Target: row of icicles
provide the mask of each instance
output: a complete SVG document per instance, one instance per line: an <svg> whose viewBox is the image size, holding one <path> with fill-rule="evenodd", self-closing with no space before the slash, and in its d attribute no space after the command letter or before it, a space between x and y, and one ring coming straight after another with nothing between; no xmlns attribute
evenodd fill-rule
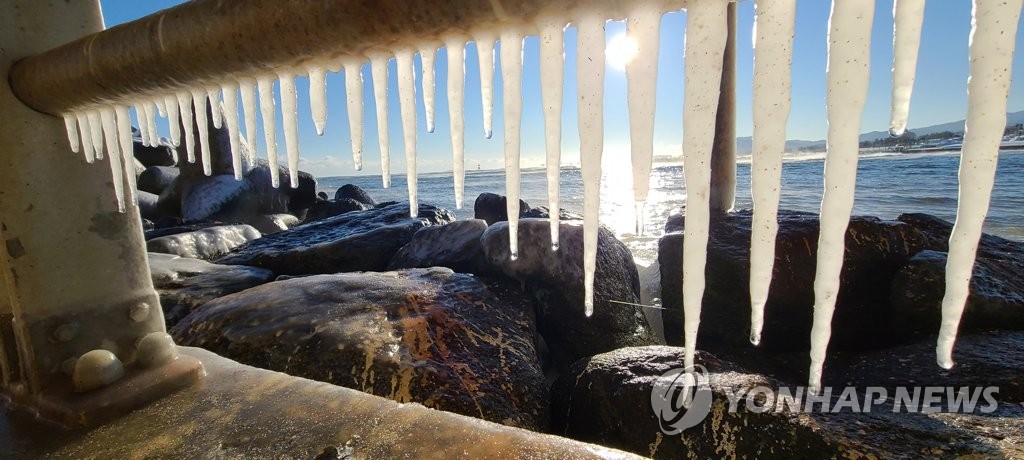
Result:
<svg viewBox="0 0 1024 460"><path fill-rule="evenodd" d="M1023 0L997 2L976 0L970 52L969 106L961 169L960 206L950 245L937 355L940 366L952 367L952 348L966 299L975 250L990 197L1005 111L1016 20ZM828 147L818 249L809 387L818 392L844 255L844 236L853 206L860 120L867 92L873 0L833 2L830 23L827 81ZM751 249L751 342L759 343L773 267L782 162L789 111L795 0L755 0L752 191L754 207ZM692 1L688 7L685 37L684 172L687 189L683 269L685 367L692 369L702 300L709 226L710 161L727 29L727 1ZM218 87L189 89L133 102L144 144L157 145L156 116L169 117L171 142L178 147L183 137L189 162L195 162L197 146L191 130L181 131L177 122L198 128L198 149L206 174L211 172L207 116L202 108L212 101L214 126L227 125L236 179L241 179L239 93L248 143L255 146L257 93L269 163L278 164L273 83L279 81L290 186L296 187L299 156L294 68L276 74L226 81ZM585 315L592 315L603 141L603 100L606 18L594 10L577 15L572 22L578 28L577 79L581 169L584 186L584 229ZM652 2L635 1L627 20L627 35L636 41L640 52L626 66L634 192L639 216L647 197L652 161L659 33L662 10ZM485 136L491 136L494 41L501 40L506 186L512 259L517 258L522 59L523 31L508 27L472 33L479 55ZM387 117L387 61L396 58L411 215L417 213L415 84L413 58L418 51L423 64L422 87L428 133L434 131L434 57L437 46L399 47L391 53L368 53L375 99L384 187L391 185ZM127 105L114 105L78 109L64 115L72 151L83 151L87 162L103 158L104 140L119 208L124 211L124 165L132 163L131 124ZM543 16L533 24L540 37L540 60L550 209L557 211L563 93L563 34L568 22L564 17ZM905 130L923 17L924 0L897 0L894 8L895 34L891 131L897 135ZM361 170L363 142L362 60L352 57L333 63L308 66L311 113L318 133L323 134L327 115L325 75L329 68L344 69L354 165ZM443 40L448 52L448 94L456 205L461 208L465 173L463 155L464 39ZM558 250L559 212L551 212L551 250ZM130 193L134 200L134 174L127 174ZM278 168L271 167L273 186L279 185Z"/></svg>

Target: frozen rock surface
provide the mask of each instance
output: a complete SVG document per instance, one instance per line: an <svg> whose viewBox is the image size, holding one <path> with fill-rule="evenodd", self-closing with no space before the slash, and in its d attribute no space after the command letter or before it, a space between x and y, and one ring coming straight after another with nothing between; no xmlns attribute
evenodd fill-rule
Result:
<svg viewBox="0 0 1024 460"><path fill-rule="evenodd" d="M147 251L170 254L184 257L202 259L210 259L226 253L247 242L261 238L262 234L252 226L246 225L227 225L203 228L199 230L154 238L147 241Z"/></svg>

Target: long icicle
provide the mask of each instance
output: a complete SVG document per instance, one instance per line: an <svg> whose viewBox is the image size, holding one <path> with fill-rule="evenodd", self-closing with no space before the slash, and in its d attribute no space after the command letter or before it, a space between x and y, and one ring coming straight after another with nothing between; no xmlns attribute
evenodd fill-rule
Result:
<svg viewBox="0 0 1024 460"><path fill-rule="evenodd" d="M138 124L139 135L143 146L151 146L150 140L151 138L149 132L149 125L145 111L141 102L135 102L134 107Z"/></svg>
<svg viewBox="0 0 1024 460"><path fill-rule="evenodd" d="M78 133L78 121L74 114L70 113L63 115L66 131L68 137L69 145L73 153L80 153L80 139Z"/></svg>
<svg viewBox="0 0 1024 460"><path fill-rule="evenodd" d="M204 173L205 175L210 176L212 172L211 155L209 139L209 132L207 112L207 102L208 94L204 89L192 90L192 104L194 108L194 115L199 137L200 155Z"/></svg>
<svg viewBox="0 0 1024 460"><path fill-rule="evenodd" d="M286 70L278 74L279 80L281 100L281 109L290 183L291 188L298 188L298 165L300 157L297 121L297 96L295 86L294 72Z"/></svg>
<svg viewBox="0 0 1024 460"><path fill-rule="evenodd" d="M435 94L435 69L434 69L437 47L431 42L421 47L419 51L421 58L421 69L422 77L421 84L425 111L426 129L428 133L433 133L435 128L434 118Z"/></svg>
<svg viewBox="0 0 1024 460"><path fill-rule="evenodd" d="M361 69L363 63L355 59L349 59L344 62L344 68L346 91L346 99L353 159L355 169L360 172L363 167L362 153L364 142L363 120L364 116L363 99L363 83Z"/></svg>
<svg viewBox="0 0 1024 460"><path fill-rule="evenodd" d="M92 109L87 112L87 119L89 120L90 132L90 139L92 143L96 160L104 160L103 131L101 118L98 110Z"/></svg>
<svg viewBox="0 0 1024 460"><path fill-rule="evenodd" d="M222 84L222 93L224 108L224 123L229 133L229 143L231 152L233 172L236 180L240 180L243 178L242 161L242 157L240 149L240 131L238 113L238 85L233 81L229 80Z"/></svg>
<svg viewBox="0 0 1024 460"><path fill-rule="evenodd" d="M251 78L241 78L238 82L241 98L245 129L245 134L246 146L253 157L256 157L257 145L256 91L256 81Z"/></svg>
<svg viewBox="0 0 1024 460"><path fill-rule="evenodd" d="M520 170L521 138L520 131L522 115L522 74L523 34L512 28L507 28L501 33L500 44L503 90L504 154L506 177L506 206L509 230L510 255L512 260L518 259L518 225L520 209Z"/></svg>
<svg viewBox="0 0 1024 460"><path fill-rule="evenodd" d="M178 103L176 97L172 95L167 95L163 98L166 109L170 138L172 146L176 148L172 150L176 164L178 161L178 156L177 149L181 143L181 125L178 123L180 118Z"/></svg>
<svg viewBox="0 0 1024 460"><path fill-rule="evenodd" d="M95 153L91 137L91 131L87 115L83 112L77 112L75 115L79 129L81 142L81 149L87 163L94 163L95 159Z"/></svg>
<svg viewBox="0 0 1024 460"><path fill-rule="evenodd" d="M650 3L640 2L632 11L627 22L627 35L637 42L639 53L625 65L630 127L631 154L636 221L636 234L642 234L644 223L644 206L647 199L653 160L653 144L656 98L659 39L662 5L656 2Z"/></svg>
<svg viewBox="0 0 1024 460"><path fill-rule="evenodd" d="M116 125L114 109L110 107L104 107L100 111L101 124L108 154L108 160L110 164L112 181L119 212L125 212L124 184L124 167L129 165L123 165Z"/></svg>
<svg viewBox="0 0 1024 460"><path fill-rule="evenodd" d="M696 343L705 284L705 270L710 221L710 164L725 46L728 32L727 21L727 2L699 2L690 2L686 11L686 25L684 47L685 74L683 132L684 175L686 188L686 205L683 256L684 340L684 367L688 373L693 369Z"/></svg>
<svg viewBox="0 0 1024 460"><path fill-rule="evenodd" d="M475 41L478 54L481 96L483 115L484 133L486 138L492 138L493 98L494 62L494 53L495 35L489 30L481 30L473 32L473 37Z"/></svg>
<svg viewBox="0 0 1024 460"><path fill-rule="evenodd" d="M859 145L860 122L868 88L871 31L874 6L874 0L854 2L833 0L828 41L827 92L826 96L828 120L827 153L825 164L824 192L821 207L816 269L814 284L815 301L811 337L809 391L816 395L820 389L822 371L831 331L831 323L840 283L840 275L844 258L845 236L854 201Z"/></svg>
<svg viewBox="0 0 1024 460"><path fill-rule="evenodd" d="M559 249L560 207L559 201L560 183L562 113L564 82L564 30L567 22L559 17L545 16L538 20L538 27L540 35L540 65L541 91L545 128L546 172L552 250Z"/></svg>
<svg viewBox="0 0 1024 460"><path fill-rule="evenodd" d="M596 12L586 12L577 22L578 35L577 56L578 120L580 144L581 174L584 186L584 274L585 292L584 307L587 318L593 314L594 304L593 288L599 226L598 218L599 214L601 171L601 159L603 151L604 132L603 121L603 98L605 55L605 20Z"/></svg>
<svg viewBox="0 0 1024 460"><path fill-rule="evenodd" d="M278 188L280 184L280 167L278 161L278 152L276 136L276 104L273 89L274 77L268 76L257 77L257 84L259 95L259 100L264 136L265 145L267 150L267 158L271 175L272 188Z"/></svg>
<svg viewBox="0 0 1024 460"><path fill-rule="evenodd" d="M326 69L318 65L312 65L307 68L309 80L309 98L311 114L317 134L322 136L325 130L327 115L326 90Z"/></svg>
<svg viewBox="0 0 1024 460"><path fill-rule="evenodd" d="M390 149L388 133L387 103L388 67L389 55L381 52L373 52L368 55L371 65L371 77L375 101L379 149L380 153L382 182L384 188L389 188L391 184L390 157Z"/></svg>
<svg viewBox="0 0 1024 460"><path fill-rule="evenodd" d="M942 317L936 351L938 365L949 370L954 364L952 353L960 320L967 300L976 251L989 205L999 154L999 146L1006 124L1006 113L1017 26L1024 0L1012 0L999 2L975 0L973 8L973 22L969 50L968 108L959 175L959 195L956 221L950 236L945 278L946 288L942 303Z"/></svg>
<svg viewBox="0 0 1024 460"><path fill-rule="evenodd" d="M893 7L894 25L894 36L893 47L894 51L892 101L890 125L890 134L896 136L902 135L906 128L912 91L914 85L918 53L925 6L925 0L896 0Z"/></svg>
<svg viewBox="0 0 1024 460"><path fill-rule="evenodd" d="M121 105L117 105L113 108L116 120L117 136L119 141L121 154L125 168L131 171L127 176L129 187L129 198L128 203L134 205L136 202L136 177L134 173L134 166L135 162L134 153L134 146L132 138L132 131L131 120L128 107Z"/></svg>
<svg viewBox="0 0 1024 460"><path fill-rule="evenodd" d="M210 114L210 120L216 129L222 129L222 113L220 109L220 105L218 96L220 92L220 88L215 87L211 87L206 90L211 109Z"/></svg>
<svg viewBox="0 0 1024 460"><path fill-rule="evenodd" d="M184 131L182 132L185 142L187 154L187 161L194 164L196 160L195 148L194 127L194 122L191 93L185 91L181 91L175 94L178 101L178 105L181 124Z"/></svg>
<svg viewBox="0 0 1024 460"><path fill-rule="evenodd" d="M145 114L147 128L146 132L148 135L150 146L160 146L160 141L159 134L156 122L156 112L154 104L150 101L142 101L142 107Z"/></svg>
<svg viewBox="0 0 1024 460"><path fill-rule="evenodd" d="M464 56L465 40L459 37L450 37L445 40L445 46L447 54L447 92L450 126L450 134L452 149L454 191L456 208L462 209L464 201L464 184L465 172L464 149L464 115L465 61Z"/></svg>
<svg viewBox="0 0 1024 460"><path fill-rule="evenodd" d="M414 50L410 48L401 48L395 51L397 78L404 144L406 169L407 186L410 210L410 216L415 218L418 213L417 167L416 142L417 135L416 130L416 106L415 79L413 62Z"/></svg>
<svg viewBox="0 0 1024 460"><path fill-rule="evenodd" d="M780 198L782 162L786 138L786 126L791 106L791 68L795 13L795 0L757 0L755 4L755 31L753 93L753 142L751 172L751 193L754 206L752 219L750 285L751 312L750 340L755 346L760 343L765 305L768 298L773 271L778 224L777 217Z"/></svg>

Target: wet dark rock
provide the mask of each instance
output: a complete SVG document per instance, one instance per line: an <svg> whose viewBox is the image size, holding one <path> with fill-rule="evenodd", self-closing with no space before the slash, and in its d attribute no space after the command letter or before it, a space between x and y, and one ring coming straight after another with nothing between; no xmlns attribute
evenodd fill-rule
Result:
<svg viewBox="0 0 1024 460"><path fill-rule="evenodd" d="M414 234L412 240L397 252L388 264L388 269L413 268L423 268L436 266L447 267L457 272L481 274L486 271L487 265L484 259L480 238L487 228L487 223L479 219L468 219L454 222L440 226L424 227Z"/></svg>
<svg viewBox="0 0 1024 460"><path fill-rule="evenodd" d="M202 347L243 363L357 389L403 402L416 402L434 408L541 431L548 423L547 396L534 345L535 326L531 310L523 298L497 297L475 277L453 273L444 267L381 273L352 273L303 277L273 282L210 302L181 321L171 332L179 344Z"/></svg>
<svg viewBox="0 0 1024 460"><path fill-rule="evenodd" d="M306 217L306 222L311 222L346 213L356 211L363 211L372 207L350 198L344 198L340 199L327 201L317 201L309 210Z"/></svg>
<svg viewBox="0 0 1024 460"><path fill-rule="evenodd" d="M530 209L522 215L526 218L544 218L546 219L550 217L550 209L546 206L539 206ZM559 220L582 220L583 218L582 214L577 213L561 208L559 211Z"/></svg>
<svg viewBox="0 0 1024 460"><path fill-rule="evenodd" d="M548 219L524 219L519 222L519 258L514 261L510 259L507 221L491 225L480 239L486 259L493 268L522 283L539 305L538 322L541 333L551 351L552 359L558 369L566 368L578 359L622 347L654 344L655 340L644 315L634 304L639 304L639 278L633 259L626 246L615 238L611 232L603 228L599 231L594 291L594 315L588 318L584 312L583 225L566 223L560 224L559 250L551 251L550 226Z"/></svg>
<svg viewBox="0 0 1024 460"><path fill-rule="evenodd" d="M420 205L417 218L409 218L409 203L398 203L387 207L348 213L295 227L260 239L242 246L220 259L217 263L249 265L271 269L278 274L299 275L353 271L383 271L392 257L400 248L410 241L414 233L421 228L433 225L441 225L454 221L454 215L448 210L424 204Z"/></svg>
<svg viewBox="0 0 1024 460"><path fill-rule="evenodd" d="M178 168L170 166L152 166L144 170L140 175L138 179L137 186L138 190L144 191L159 195L163 190L172 185L179 174Z"/></svg>
<svg viewBox="0 0 1024 460"><path fill-rule="evenodd" d="M155 226L154 222L148 219L142 218L142 228L144 232L152 230L156 227Z"/></svg>
<svg viewBox="0 0 1024 460"><path fill-rule="evenodd" d="M182 257L202 259L210 259L226 253L235 248L247 242L261 238L262 234L252 226L246 225L224 225L204 228L199 230L154 238L147 241L147 251L176 255Z"/></svg>
<svg viewBox="0 0 1024 460"><path fill-rule="evenodd" d="M159 253L149 253L148 257L154 287L159 295L167 327L170 328L187 315L214 299L272 281L275 275L271 271L254 267L217 265L200 260Z"/></svg>
<svg viewBox="0 0 1024 460"><path fill-rule="evenodd" d="M265 235L276 233L286 230L299 224L299 218L290 214L281 213L277 214L266 215L262 214L251 217L245 223L251 225Z"/></svg>
<svg viewBox="0 0 1024 460"><path fill-rule="evenodd" d="M907 342L909 338L895 325L893 311L889 300L891 281L901 267L928 243L918 230L902 222L884 221L871 217L853 216L847 232L845 257L829 349L853 349L878 348ZM791 211L780 211L773 280L767 305L761 347L769 349L808 349L814 298L813 291L818 233L818 215ZM719 343L743 346L749 344L749 259L751 211L714 215L712 219L706 273L707 286L704 295L698 346ZM669 233L659 241L659 254L665 335L670 344L681 344L683 333L681 271L683 233Z"/></svg>
<svg viewBox="0 0 1024 460"><path fill-rule="evenodd" d="M906 213L898 216L897 220L912 226L920 231L927 240L926 249L942 252L948 252L948 242L953 227L952 223L931 215L922 213ZM977 256L998 259L1009 257L1016 258L1024 253L1024 243L1009 240L993 235L983 233L980 239Z"/></svg>
<svg viewBox="0 0 1024 460"><path fill-rule="evenodd" d="M153 219L159 219L162 215L159 210L158 205L158 201L159 197L155 194L140 190L136 192L136 202L138 206L140 215L144 218ZM130 199L127 195L125 199Z"/></svg>
<svg viewBox="0 0 1024 460"><path fill-rule="evenodd" d="M222 223L214 222L203 222L199 223L183 224L180 219L168 218L164 218L157 221L153 229L145 231L144 236L147 241L155 238L194 231L216 226L223 225Z"/></svg>
<svg viewBox="0 0 1024 460"><path fill-rule="evenodd" d="M160 145L154 146L144 146L140 138L136 137L133 140L133 152L135 159L139 161L144 167L148 168L154 166L172 166L175 164L174 159L174 147L165 139L161 139Z"/></svg>
<svg viewBox="0 0 1024 460"><path fill-rule="evenodd" d="M363 204L368 207L372 207L378 203L364 190L357 185L349 184L345 184L336 191L335 200L351 199L355 201Z"/></svg>
<svg viewBox="0 0 1024 460"><path fill-rule="evenodd" d="M848 407L838 412L821 414L821 403L815 404L817 411L797 412L764 398L765 391L749 391L759 386L767 387L774 396L782 385L796 393L798 387L744 369L706 353L697 352L697 362L708 368L711 397L709 413L700 423L672 436L661 432L659 419L652 407L652 391L657 378L670 370L682 368L683 349L672 347L636 347L617 350L577 362L552 388L553 432L576 439L622 449L654 458L900 458L973 456L991 458L1011 457L1020 452L1019 435L1024 429L1024 410L1018 404L1001 404L993 414L919 413L893 413L892 399L872 405L869 413L855 413ZM833 390L829 405L831 411L840 403L842 388ZM866 399L865 388L860 387L856 401L863 403ZM736 399L735 410L730 412L730 393ZM872 380L865 384L886 385ZM978 406L988 405L983 398Z"/></svg>
<svg viewBox="0 0 1024 460"><path fill-rule="evenodd" d="M507 205L507 200L505 196L485 192L480 194L476 199L474 205L474 218L486 221L488 225L508 220ZM520 199L520 206L519 217L525 217L525 214L532 208L524 201Z"/></svg>

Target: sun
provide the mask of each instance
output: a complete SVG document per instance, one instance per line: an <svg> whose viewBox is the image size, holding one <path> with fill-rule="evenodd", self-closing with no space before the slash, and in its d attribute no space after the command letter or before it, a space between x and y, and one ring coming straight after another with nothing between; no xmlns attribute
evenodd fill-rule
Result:
<svg viewBox="0 0 1024 460"><path fill-rule="evenodd" d="M612 66L619 69L624 69L626 64L632 60L636 55L638 51L638 45L635 39L626 35L624 32L611 37L606 46L606 58L608 63Z"/></svg>

